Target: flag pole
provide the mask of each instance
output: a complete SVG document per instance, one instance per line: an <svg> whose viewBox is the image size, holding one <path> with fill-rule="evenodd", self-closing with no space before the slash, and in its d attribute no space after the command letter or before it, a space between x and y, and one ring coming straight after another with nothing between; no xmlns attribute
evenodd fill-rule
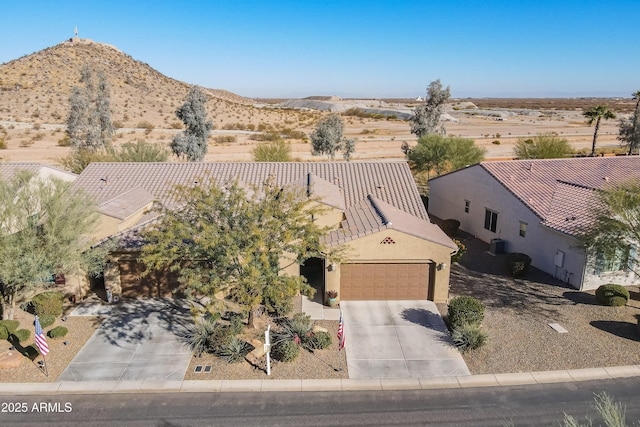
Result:
<svg viewBox="0 0 640 427"><path fill-rule="evenodd" d="M46 356L43 356L43 370L46 376L47 378L48 376L48 368L46 362Z"/></svg>

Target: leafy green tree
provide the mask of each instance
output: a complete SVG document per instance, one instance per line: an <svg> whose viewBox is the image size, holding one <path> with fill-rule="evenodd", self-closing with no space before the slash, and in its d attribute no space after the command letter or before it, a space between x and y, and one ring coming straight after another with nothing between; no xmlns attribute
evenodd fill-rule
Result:
<svg viewBox="0 0 640 427"><path fill-rule="evenodd" d="M252 151L255 162L291 162L291 146L281 139L277 139L273 141L257 145Z"/></svg>
<svg viewBox="0 0 640 427"><path fill-rule="evenodd" d="M637 101L634 112L630 119L622 119L620 120L618 141L619 139L621 141L621 145L628 148L628 155L631 155L635 152L640 154L640 120L638 120L638 116L640 113L640 90L632 93L632 99Z"/></svg>
<svg viewBox="0 0 640 427"><path fill-rule="evenodd" d="M598 193L598 199L593 212L594 220L592 225L586 229L581 237L587 251L592 256L609 259L616 257L624 263L626 268L631 269L640 275L640 264L635 260L640 244L640 181L629 181Z"/></svg>
<svg viewBox="0 0 640 427"><path fill-rule="evenodd" d="M446 131L440 122L444 106L447 101L450 97L450 87L443 89L442 84L439 79L431 82L427 90L427 98L424 104L419 105L414 112L414 116L410 119L411 133L415 134L418 138L431 134L438 134L445 135Z"/></svg>
<svg viewBox="0 0 640 427"><path fill-rule="evenodd" d="M433 171L436 176L474 164L483 160L486 150L475 145L474 141L471 139L434 134L430 134L419 138L417 146L411 147L405 143L401 147L415 172L425 173L429 176Z"/></svg>
<svg viewBox="0 0 640 427"><path fill-rule="evenodd" d="M519 138L514 146L514 156L520 159L543 159L564 158L570 155L573 151L566 138L560 138L556 132L539 134L530 139L524 138Z"/></svg>
<svg viewBox="0 0 640 427"><path fill-rule="evenodd" d="M595 150L597 141L597 137L600 124L602 119L606 120L613 119L617 116L605 105L597 105L591 109L583 112L583 115L588 118L587 123L590 125L595 122L594 135L592 144L591 157L595 156Z"/></svg>
<svg viewBox="0 0 640 427"><path fill-rule="evenodd" d="M207 120L206 111L207 96L198 86L193 86L190 91L185 102L176 112L177 117L184 123L185 129L182 133L174 137L170 145L173 152L178 157L183 156L189 161L202 161L207 153L208 147L207 140L209 133L213 126L213 121Z"/></svg>
<svg viewBox="0 0 640 427"><path fill-rule="evenodd" d="M355 150L355 140L343 137L344 129L344 123L342 118L336 114L331 114L320 121L315 129L310 135L313 156L324 155L328 156L332 161L335 157L336 152L342 151L344 159L348 161Z"/></svg>
<svg viewBox="0 0 640 427"><path fill-rule="evenodd" d="M91 249L88 237L97 224L98 216L95 205L87 195L67 182L54 178L41 179L28 172L17 173L11 180L0 180L0 289L2 293L3 318L13 319L16 302L29 292L46 288L46 284L53 273L78 274L83 271L93 275L101 270L107 254L108 247Z"/></svg>
<svg viewBox="0 0 640 427"><path fill-rule="evenodd" d="M252 327L256 307L263 305L269 310L281 313L288 311L293 296L300 292L311 294L313 290L302 277L285 274L284 269L294 263L300 263L313 256L327 256L331 263L339 253L327 250L320 241L326 230L317 226L311 217L321 212L318 204L314 204L300 191L278 187L270 178L260 187L247 190L236 182L219 189L213 179L201 179L202 184L195 187L177 186L172 193L172 206L160 205L157 210L161 215L158 222L146 230L144 237L147 243L143 248L141 258L148 271L167 269L176 273L181 290L188 296L208 296L212 298L221 290L242 307Z"/></svg>
<svg viewBox="0 0 640 427"><path fill-rule="evenodd" d="M98 72L98 83L96 88L92 70L86 65L82 68L80 82L84 87L74 86L69 101L70 105L66 132L74 149L99 150L108 146L115 130L111 121L110 102L110 89L104 72Z"/></svg>

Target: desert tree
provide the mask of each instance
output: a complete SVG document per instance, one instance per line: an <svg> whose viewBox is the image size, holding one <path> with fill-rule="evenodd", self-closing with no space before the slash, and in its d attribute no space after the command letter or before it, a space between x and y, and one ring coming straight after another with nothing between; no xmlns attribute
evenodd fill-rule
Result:
<svg viewBox="0 0 640 427"><path fill-rule="evenodd" d="M640 182L632 180L606 189L597 191L591 214L594 219L591 226L584 229L580 237L590 257L595 257L596 263L606 261L613 261L618 264L622 265L623 269L630 269L640 275L640 266L637 261L637 250L640 243Z"/></svg>
<svg viewBox="0 0 640 427"><path fill-rule="evenodd" d="M93 72L89 66L85 65L81 71L80 86L73 86L69 101L69 111L66 132L75 150L82 150L97 151L108 146L115 131L111 120L110 101L110 91L106 76L103 72L99 72L97 86L94 80Z"/></svg>
<svg viewBox="0 0 640 427"><path fill-rule="evenodd" d="M291 146L282 139L276 139L276 140L257 145L252 151L254 161L259 162L291 162Z"/></svg>
<svg viewBox="0 0 640 427"><path fill-rule="evenodd" d="M97 225L98 217L95 205L85 193L71 184L53 177L44 179L24 170L10 179L0 179L0 289L2 293L3 318L12 318L15 310L15 304L27 293L45 288L53 273L78 274L82 273L95 274L101 270L109 247L90 248L90 234Z"/></svg>
<svg viewBox="0 0 640 427"><path fill-rule="evenodd" d="M426 173L429 179L432 171L437 176L455 170L460 169L479 162L483 160L486 150L476 145L472 139L434 134L430 134L419 138L417 146L411 147L406 143L403 144L402 148L413 170L419 173Z"/></svg>
<svg viewBox="0 0 640 427"><path fill-rule="evenodd" d="M573 151L566 138L559 137L557 133L551 132L549 133L539 134L531 138L518 138L514 146L513 152L515 157L519 159L543 159L564 158L570 155Z"/></svg>
<svg viewBox="0 0 640 427"><path fill-rule="evenodd" d="M634 112L631 118L627 119L620 119L618 140L620 140L623 147L628 147L628 155L632 155L635 152L640 154L640 121L637 119L640 112L640 90L632 93L632 99L636 101Z"/></svg>
<svg viewBox="0 0 640 427"><path fill-rule="evenodd" d="M77 150L73 150L66 156L59 159L58 164L65 169L77 174L80 174L91 162L164 162L168 160L169 156L168 150L160 143L153 143L142 140L137 140L134 142L123 143L120 147L109 146L101 150L89 150L83 149Z"/></svg>
<svg viewBox="0 0 640 427"><path fill-rule="evenodd" d="M311 257L325 256L331 261L337 259L338 250L331 251L323 245L322 237L327 230L318 226L311 218L321 213L321 208L300 189L278 187L270 177L259 187L248 187L232 181L223 185L208 177L202 177L198 186L176 186L171 195L172 205L159 205L156 210L160 215L159 220L144 232L145 245L140 258L146 266L146 272L165 269L176 272L180 290L188 297L208 296L213 300L217 292L223 292L241 307L252 327L256 308L262 305L271 311L284 315L291 307L291 299L299 292L312 295L314 289L308 285L303 277L286 275L285 268Z"/></svg>
<svg viewBox="0 0 640 427"><path fill-rule="evenodd" d="M335 158L336 152L342 151L344 159L348 161L355 150L355 140L343 137L344 129L344 121L338 114L332 114L320 120L315 129L310 135L313 156L325 155L332 160Z"/></svg>
<svg viewBox="0 0 640 427"><path fill-rule="evenodd" d="M415 108L414 113L410 120L411 132L419 138L431 134L438 134L445 135L446 131L443 125L441 125L441 116L443 111L444 105L450 97L450 87L443 88L442 84L438 78L437 80L431 82L427 90L427 98L424 103Z"/></svg>
<svg viewBox="0 0 640 427"><path fill-rule="evenodd" d="M207 96L199 87L193 86L190 90L184 104L176 110L176 116L185 124L185 130L180 134L174 137L170 145L174 154L179 157L183 156L189 161L202 161L207 153L208 146L207 141L209 133L213 126L213 122L207 119L206 110Z"/></svg>
<svg viewBox="0 0 640 427"><path fill-rule="evenodd" d="M583 112L583 114L587 119L587 123L590 125L595 123L594 133L591 152L591 157L595 156L595 151L597 140L598 133L600 124L602 119L606 120L613 119L616 117L614 113L607 106L603 105L598 105L588 110Z"/></svg>

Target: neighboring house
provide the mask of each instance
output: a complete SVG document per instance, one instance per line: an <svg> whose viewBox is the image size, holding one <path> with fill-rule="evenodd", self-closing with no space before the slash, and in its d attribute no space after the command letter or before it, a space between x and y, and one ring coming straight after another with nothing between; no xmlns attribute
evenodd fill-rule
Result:
<svg viewBox="0 0 640 427"><path fill-rule="evenodd" d="M402 162L347 163L93 163L82 172L75 184L95 197L102 215L102 225L95 235L99 239L115 238L119 246L113 253L104 275L105 285L113 294L128 297L169 295L176 280L171 274L160 272L144 277L139 276L144 267L138 262L140 248L144 245L139 233L156 215L149 210L155 200L167 201L167 191L177 185L199 185L209 176L221 184L237 179L242 185L259 186L271 176L275 179L276 185L301 187L309 197L318 198L327 208L322 217L313 219L320 225L332 227L326 238L327 245L348 245L348 261L340 265L329 265L322 259L310 259L301 266L296 264L287 267L287 273L305 275L323 295L327 290L336 290L342 300L390 299L428 299L443 303L448 297L450 256L458 247L429 219L407 164Z"/></svg>
<svg viewBox="0 0 640 427"><path fill-rule="evenodd" d="M617 259L605 259L594 254L585 254L578 238L580 233L593 219L593 205L597 202L596 191L631 179L640 180L640 157L607 157L483 162L430 180L429 213L442 219L459 219L461 229L488 243L495 239L493 247L498 249L503 243L507 252L523 252L531 257L533 266L578 289L593 289L604 283L637 284L639 279L628 267L627 262L636 262L636 249L631 247L628 254L621 254Z"/></svg>

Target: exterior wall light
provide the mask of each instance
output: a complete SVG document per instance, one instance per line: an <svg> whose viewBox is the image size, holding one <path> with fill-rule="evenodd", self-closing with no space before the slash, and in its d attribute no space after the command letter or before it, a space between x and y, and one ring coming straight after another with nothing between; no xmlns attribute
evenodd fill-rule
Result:
<svg viewBox="0 0 640 427"><path fill-rule="evenodd" d="M442 270L446 269L447 265L446 263L441 263L437 265L436 268L438 271L442 271Z"/></svg>

